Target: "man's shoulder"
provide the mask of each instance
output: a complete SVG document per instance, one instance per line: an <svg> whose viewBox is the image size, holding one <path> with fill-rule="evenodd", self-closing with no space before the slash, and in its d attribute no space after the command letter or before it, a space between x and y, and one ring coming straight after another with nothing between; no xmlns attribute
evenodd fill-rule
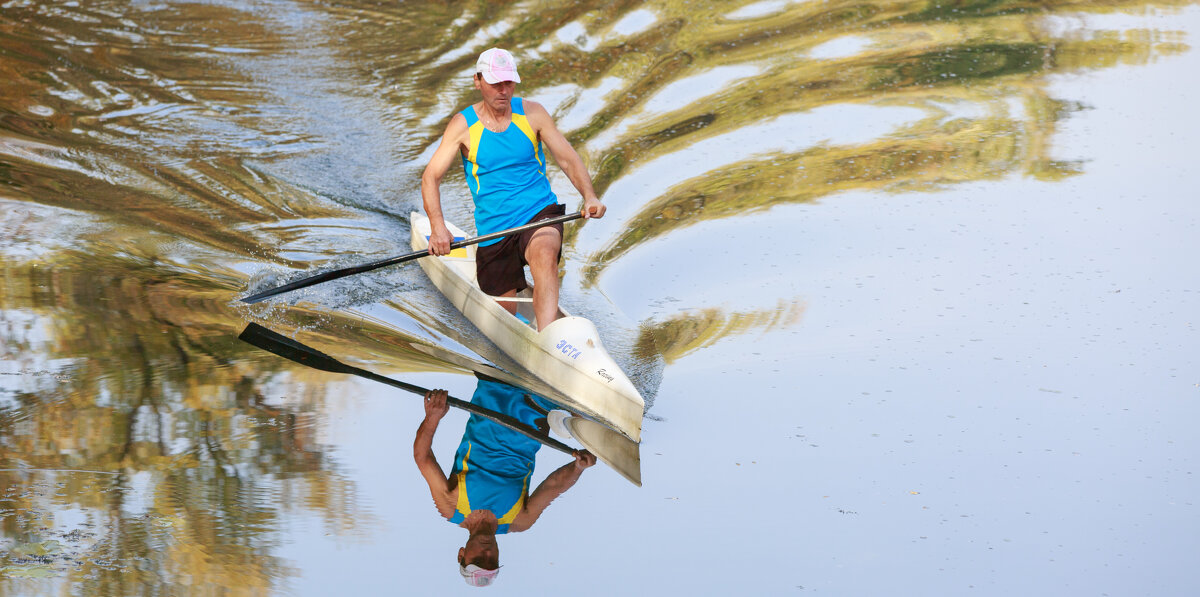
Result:
<svg viewBox="0 0 1200 597"><path fill-rule="evenodd" d="M454 127L461 127L466 130L468 124L468 120L464 110L454 113L451 117L447 127L448 129ZM467 110L472 109L469 106Z"/></svg>
<svg viewBox="0 0 1200 597"><path fill-rule="evenodd" d="M433 497L435 507L440 515L448 520L452 518L456 512L456 508L458 493L458 489L457 484L448 482L445 492L436 492Z"/></svg>
<svg viewBox="0 0 1200 597"><path fill-rule="evenodd" d="M534 100L526 98L513 98L520 102L526 114L532 111L536 111L544 113L548 113L547 112L543 105Z"/></svg>
<svg viewBox="0 0 1200 597"><path fill-rule="evenodd" d="M525 115L532 123L537 124L541 122L552 122L551 117L545 107L533 100L522 98L523 110Z"/></svg>
<svg viewBox="0 0 1200 597"><path fill-rule="evenodd" d="M466 117L462 112L458 112L452 115L446 127L445 136L449 138L461 140L466 137L469 129L469 125Z"/></svg>

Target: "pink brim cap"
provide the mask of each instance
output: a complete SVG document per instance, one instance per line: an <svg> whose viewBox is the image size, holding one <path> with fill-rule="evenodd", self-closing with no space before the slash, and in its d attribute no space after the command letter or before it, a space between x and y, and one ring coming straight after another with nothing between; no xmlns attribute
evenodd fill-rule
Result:
<svg viewBox="0 0 1200 597"><path fill-rule="evenodd" d="M460 573L469 585L478 587L487 586L493 582L499 571L499 568L492 570L487 570L473 564L465 566L460 566Z"/></svg>
<svg viewBox="0 0 1200 597"><path fill-rule="evenodd" d="M483 52L477 61L476 69L487 83L494 84L504 81L511 81L517 83L521 82L514 59L508 51L496 48L492 48Z"/></svg>

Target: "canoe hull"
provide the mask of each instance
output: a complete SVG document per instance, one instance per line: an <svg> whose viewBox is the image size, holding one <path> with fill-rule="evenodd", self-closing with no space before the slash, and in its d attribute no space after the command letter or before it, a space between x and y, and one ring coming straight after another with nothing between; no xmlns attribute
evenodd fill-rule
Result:
<svg viewBox="0 0 1200 597"><path fill-rule="evenodd" d="M535 376L571 401L568 406L615 429L635 441L639 441L645 400L604 348L595 325L588 319L570 315L560 309L560 318L539 331L510 314L503 306L480 290L475 279L474 246L469 246L464 257L422 258L418 262L439 291L503 352ZM430 223L423 214L413 212L411 216L413 250L426 249ZM518 310L532 321L531 303L521 302ZM468 236L465 232L449 224L454 236Z"/></svg>

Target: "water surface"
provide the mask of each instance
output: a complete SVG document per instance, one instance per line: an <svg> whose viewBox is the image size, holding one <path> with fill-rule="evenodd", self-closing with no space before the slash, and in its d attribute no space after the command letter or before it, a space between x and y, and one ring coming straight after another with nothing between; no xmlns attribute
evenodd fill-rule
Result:
<svg viewBox="0 0 1200 597"><path fill-rule="evenodd" d="M300 275L407 252L408 212L420 208L418 175L451 114L474 100L469 78L475 55L494 44L512 49L521 63L521 93L548 106L587 163L609 211L604 219L570 226L564 251L563 305L600 323L606 344L646 396L641 489L597 464L526 532L503 537L499 592L642 593L909 593L1192 595L1200 589L1189 562L1199 548L1194 499L1200 371L1197 176L1190 160L1200 13L1191 2L729 2L509 3L234 1L5 1L0 15L0 594L367 594L466 590L451 560L466 534L439 519L410 454L423 406L412 396L365 380L309 369L237 341L247 322L261 322L354 365L469 398L479 370L514 369L411 265L377 271L248 308L236 298ZM470 229L470 196L456 171L442 188L447 215ZM451 460L467 416L452 411L433 441L443 466ZM542 449L533 483L570 460ZM553 170L553 186L568 207L579 203L566 177Z"/></svg>

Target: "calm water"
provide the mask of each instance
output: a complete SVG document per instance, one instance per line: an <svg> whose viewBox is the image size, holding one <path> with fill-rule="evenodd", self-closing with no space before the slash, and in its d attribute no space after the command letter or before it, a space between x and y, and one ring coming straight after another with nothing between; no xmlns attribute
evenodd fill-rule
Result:
<svg viewBox="0 0 1200 597"><path fill-rule="evenodd" d="M562 303L599 323L607 345L647 397L639 489L602 464L589 469L527 532L500 537L502 572L493 590L508 594L879 594L1194 595L1200 591L1196 420L1200 417L1200 207L1193 147L1200 8L1194 2L604 2L479 3L268 0L5 1L0 13L0 595L429 594L468 590L452 560L467 534L439 518L411 456L421 400L383 384L306 368L238 341L238 332L254 321L365 369L469 399L479 371L514 370L411 264L342 280L249 308L236 298L301 275L407 252L408 213L420 206L418 176L450 114L473 100L469 79L475 55L492 44L511 48L521 62L521 94L546 104L588 164L610 215L568 228ZM452 410L432 446L443 468L452 460L468 415ZM448 216L469 225L470 197L457 171L442 188ZM533 484L571 460L556 450L541 449ZM579 199L557 171L552 184L570 207Z"/></svg>

